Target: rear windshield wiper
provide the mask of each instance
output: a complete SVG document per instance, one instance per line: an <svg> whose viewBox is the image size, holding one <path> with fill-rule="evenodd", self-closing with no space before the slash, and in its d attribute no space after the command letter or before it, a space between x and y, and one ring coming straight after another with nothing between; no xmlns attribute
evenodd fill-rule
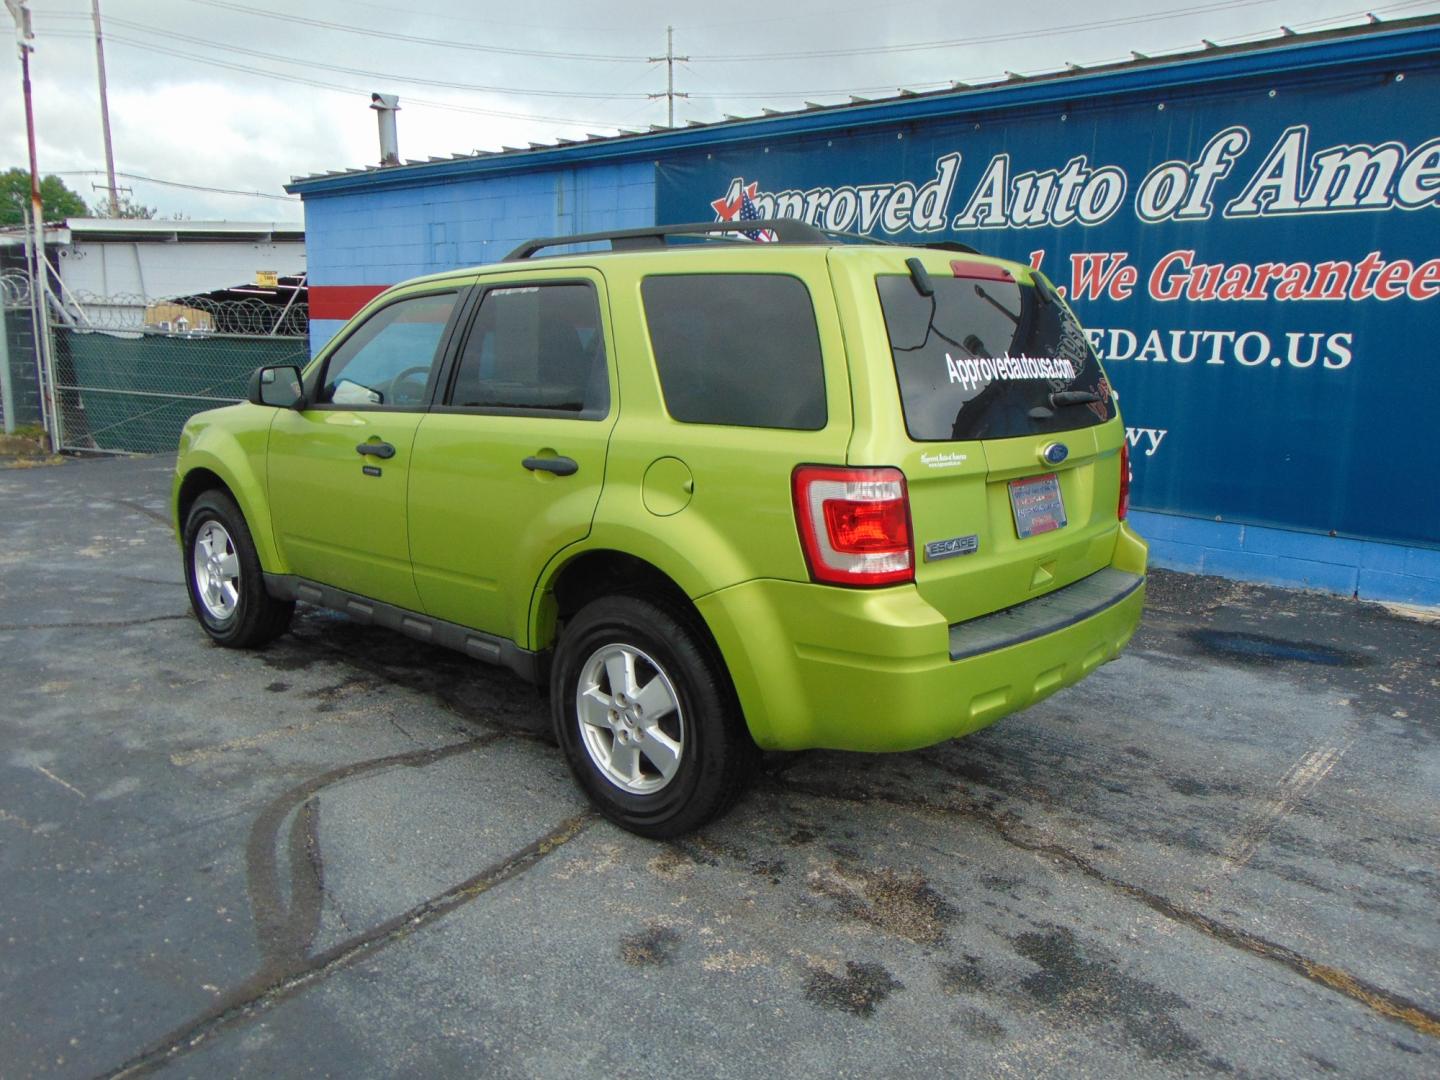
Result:
<svg viewBox="0 0 1440 1080"><path fill-rule="evenodd" d="M1101 395L1093 391L1070 390L1052 393L1049 399L1053 407L1060 407L1084 404L1098 403L1104 400Z"/></svg>
<svg viewBox="0 0 1440 1080"><path fill-rule="evenodd" d="M1098 403L1104 400L1102 396L1095 392L1071 390L1052 393L1049 397L1051 407L1037 406L1031 409L1028 414L1031 420L1047 420L1054 416L1053 409L1074 405Z"/></svg>
<svg viewBox="0 0 1440 1080"><path fill-rule="evenodd" d="M1020 315L1011 311L977 283L973 287L976 294L995 308L1018 326L1020 322Z"/></svg>

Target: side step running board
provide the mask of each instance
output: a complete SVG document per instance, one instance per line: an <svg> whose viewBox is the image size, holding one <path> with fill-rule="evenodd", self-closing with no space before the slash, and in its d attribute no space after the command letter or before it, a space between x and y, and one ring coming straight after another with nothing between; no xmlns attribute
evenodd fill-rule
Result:
<svg viewBox="0 0 1440 1080"><path fill-rule="evenodd" d="M402 633L417 640L450 648L487 663L505 667L527 681L539 685L546 676L545 665L548 654L523 649L510 640L391 605L295 576L265 573L264 577L267 594L277 599L301 601L344 613L362 624L379 626Z"/></svg>

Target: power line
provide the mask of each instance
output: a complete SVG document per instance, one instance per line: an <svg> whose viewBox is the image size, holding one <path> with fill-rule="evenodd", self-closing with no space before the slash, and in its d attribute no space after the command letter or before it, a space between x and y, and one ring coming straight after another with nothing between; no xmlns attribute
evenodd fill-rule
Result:
<svg viewBox="0 0 1440 1080"><path fill-rule="evenodd" d="M170 187L236 196L242 196L289 202L299 200L297 196L223 188L188 183L117 171L114 176ZM54 175L105 175L105 170L59 170Z"/></svg>
<svg viewBox="0 0 1440 1080"><path fill-rule="evenodd" d="M902 88L891 83L866 86L840 88L700 93L690 93L690 97L699 100L754 99L771 99L789 97L820 97L851 94L893 94ZM1436 0L1406 0L1402 2L1333 14L1320 18L1290 24L1291 28L1308 29L1334 25L1356 18L1435 4ZM952 79L906 82L903 89L918 92L941 90L956 85ZM1004 79L1011 74L1007 70L985 74L967 74L965 82L976 85ZM1134 60L1133 54L1126 53L1120 56L1091 60L1075 67L1090 68ZM1256 35L1252 33L1215 39L1222 45L1231 45L1256 41ZM1175 51L1175 47L1154 50L1153 59L1160 60ZM1021 73L1028 76L1044 74L1053 71L1053 66ZM696 78L706 81L694 68L686 63L685 68ZM1269 35L1274 31L1266 30L1264 34Z"/></svg>
<svg viewBox="0 0 1440 1080"><path fill-rule="evenodd" d="M563 91L518 91L411 77L301 61L279 55L216 43L112 17L109 21L214 48L292 64L324 68L371 79L385 79L468 91L503 94L542 94L548 96L569 96ZM130 47L242 73L347 94L369 93L368 89L342 85L167 48L151 42L107 35L110 41ZM1188 13L1257 5L1274 0L1231 0L1197 8L1172 10L1152 15L1030 30L1023 33L998 35L969 39L960 44L980 44L1003 40L1070 32L1078 27L1107 28L1115 24L1167 19ZM610 128L618 126L612 122L478 107L407 96L406 105L549 124ZM891 91L894 87L886 85L853 88L750 91L694 95L709 100L799 97L821 97L831 95ZM1303 27L1317 26L1367 14L1364 9L1294 24ZM1434 0L1409 0L1405 2L1373 7L1368 12L1388 12L1422 6ZM572 95L599 101L642 98L648 95L626 91L608 95ZM942 90L951 80L910 83L912 89L931 87ZM50 36L84 38L90 35L81 31L49 30ZM220 0L189 0L214 6L228 6ZM995 76L969 76L971 82L1001 77ZM47 13L54 18L68 17L63 13ZM910 48L904 45L881 49ZM686 68L696 75L694 68L687 64ZM77 13L76 18L90 18Z"/></svg>
<svg viewBox="0 0 1440 1080"><path fill-rule="evenodd" d="M589 53L525 49L403 34L392 30L381 30L286 13L225 0L188 0L188 2L272 21L280 21L380 39L471 51L552 59L604 62L644 62L647 58L641 55Z"/></svg>
<svg viewBox="0 0 1440 1080"><path fill-rule="evenodd" d="M379 80L482 93L582 99L600 101L625 98L643 99L649 96L643 93L620 92L607 94L538 89L521 89L425 78L344 66L264 51L190 35L115 16L106 16L106 24L161 36L168 41L181 41L211 49L276 62ZM149 47L130 39L130 43L142 47ZM109 40L118 40L112 34ZM61 34L65 31L51 31Z"/></svg>
<svg viewBox="0 0 1440 1080"><path fill-rule="evenodd" d="M1170 20L1187 16L1274 3L1278 0L1223 0L1217 3L1179 8L1158 12L1001 33L938 41L916 42L893 45L762 53L695 55L692 60L698 62L737 62L823 58L862 55L877 55L942 49L1027 39ZM192 0L192 2L212 2L212 0Z"/></svg>
<svg viewBox="0 0 1440 1080"><path fill-rule="evenodd" d="M688 31L711 29L734 29L738 26L747 33L753 26L772 23L802 20L813 21L816 17L815 11L806 11L794 14L754 17L748 11L742 19L695 23L685 22L681 28ZM837 16L858 13L875 14L876 6L873 2L864 6L840 9L833 8L827 5L824 10L824 17L832 19Z"/></svg>
<svg viewBox="0 0 1440 1080"><path fill-rule="evenodd" d="M1381 13L1389 13L1416 7L1433 5L1436 0L1405 0L1405 2L1396 3L1345 12L1291 24L1291 28L1309 29L1335 23L1339 21L1366 16L1375 16ZM1225 43L1230 44L1253 40L1254 34L1221 39ZM1380 22L1379 18L1372 18L1371 22Z"/></svg>
<svg viewBox="0 0 1440 1080"><path fill-rule="evenodd" d="M271 80L290 83L347 94L369 94L370 90L327 82L208 57L115 35L108 35L107 41L150 52L171 56L196 63L263 77ZM614 127L605 121L491 109L413 97L406 97L406 106L419 106L478 115L578 126ZM50 31L51 36L72 37L89 37L84 32L62 31Z"/></svg>
<svg viewBox="0 0 1440 1080"><path fill-rule="evenodd" d="M473 92L515 96L539 96L598 101L654 99L668 95L626 91L607 93L589 93L555 90L524 89L432 79L331 64L248 48L181 33L114 16L106 16L106 24L163 36L169 41L180 41L220 51L312 69L318 69L376 80ZM896 88L887 84L871 86L818 89L780 90L688 95L676 93L676 97L763 99L786 96L820 96L859 93L876 93ZM108 34L106 40L122 42L136 48L155 49L150 43ZM950 80L933 80L928 82L908 84L913 88L929 87L940 88L950 85ZM51 29L47 32L53 36L82 36L75 32ZM184 52L185 57L203 62L205 58ZM50 13L47 18L68 17L58 13ZM663 56L649 60L663 62L668 58ZM689 58L677 56L673 60L679 62ZM684 64L694 75L694 69Z"/></svg>
<svg viewBox="0 0 1440 1080"><path fill-rule="evenodd" d="M813 10L796 14L757 17L747 11L743 19L691 23L687 19L682 28L687 31L717 28L732 29L740 28L747 32L754 26L788 21L813 20L816 16ZM474 25L474 16L459 16L416 7L407 3L406 14L452 22L464 22ZM588 33L632 33L627 27L616 27L613 22L606 25L576 24L566 21L565 30ZM487 12L484 18L485 26L500 26L552 31L555 27L553 23L541 24L495 19ZM876 6L873 2L867 5L841 9L825 7L826 18L863 12L870 14L875 12ZM375 3L364 0L343 0L346 7L368 8L394 14L394 4Z"/></svg>
<svg viewBox="0 0 1440 1080"><path fill-rule="evenodd" d="M175 32L131 20L109 16L110 23L222 51L293 65L376 79L471 92L518 96L538 96L598 101L647 98L657 96L626 91L598 94L556 90L522 89L432 79L329 64L256 50ZM1206 6L1155 13L935 43L878 47L854 50L825 50L792 56L829 56L852 53L946 47L971 44L983 44L1092 29L1167 20L1190 14L1270 3L1275 0L1226 0ZM895 86L885 85L820 89L781 89L695 95L711 99L759 99L877 93L893 90ZM433 107L456 109L513 118L549 120L558 123L596 124L601 122L461 107L448 103L425 103ZM1294 24L1306 27L1367 14L1365 9ZM1385 12L1421 6L1434 0L1413 0L1372 8L1371 12ZM910 89L944 89L952 80L944 79L906 83ZM162 51L162 47L132 39L112 38L138 48ZM47 13L46 18L90 18L83 13ZM238 65L235 70L249 71L275 78L287 78L275 73ZM212 61L186 53L168 52L203 63ZM218 0L190 0L197 3L236 7ZM336 85L307 80L301 84L337 89ZM712 56L693 59L726 60L743 58ZM991 76L971 76L967 81L983 81ZM53 29L54 36L77 36ZM345 92L364 92L357 89L343 88ZM421 99L410 99L410 103L421 104ZM772 58L788 54L765 54Z"/></svg>
<svg viewBox="0 0 1440 1080"><path fill-rule="evenodd" d="M459 15L418 8L408 3L404 11L408 15L437 19L448 22L462 22L473 26L477 20L474 15ZM577 24L566 21L565 29L570 32L624 34L633 33L628 27L618 27L612 22L607 25ZM527 23L496 19L487 11L484 16L484 26L489 27L499 26L552 31L556 28L554 23L542 24ZM395 5L366 2L362 0L342 0L346 8L360 7L378 10L392 16L395 12ZM747 18L747 22L757 21Z"/></svg>
<svg viewBox="0 0 1440 1080"><path fill-rule="evenodd" d="M779 51L764 53L695 55L691 60L703 62L741 62L890 54L960 47L1165 21L1200 14L1272 4L1279 0L1221 0L1207 4L1141 14L948 40L816 50ZM404 34L265 9L232 0L187 0L187 2L242 14L355 35L441 47L540 58L610 62L647 62L650 58L644 55L589 53L527 49ZM148 26L144 29L171 37L183 36ZM56 18L76 17L63 13L53 13ZM128 21L112 18L108 21L119 23ZM128 23L138 29L142 24Z"/></svg>

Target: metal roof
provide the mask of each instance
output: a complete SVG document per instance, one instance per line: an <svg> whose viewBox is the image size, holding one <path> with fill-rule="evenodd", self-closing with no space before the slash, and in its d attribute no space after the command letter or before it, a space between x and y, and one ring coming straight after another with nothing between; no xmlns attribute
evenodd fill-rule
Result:
<svg viewBox="0 0 1440 1080"><path fill-rule="evenodd" d="M67 218L60 222L46 222L46 243L67 244L75 242L117 241L183 242L222 241L279 242L304 241L304 226L295 223L171 220L112 218ZM0 244L24 243L26 231L22 225L0 229Z"/></svg>
<svg viewBox="0 0 1440 1080"><path fill-rule="evenodd" d="M581 140L559 139L552 143L407 161L397 166L369 166L292 178L284 190L304 196L445 182L504 172L570 166L580 162L643 157L743 141L909 122L937 117L1055 103L1072 103L1105 95L1154 92L1204 84L1279 77L1323 77L1323 69L1341 65L1440 57L1440 14L1300 34L1282 28L1274 38L1220 47L1206 40L1198 49L1162 56L1133 55L1131 60L1090 67L1071 66L1052 72L1027 76L1010 73L1000 80L973 86L955 82L950 89L922 92L900 89L894 97L824 105L808 102L801 109L786 111L763 109L758 116L727 118L713 123L690 122L684 127L629 131L610 136L592 134Z"/></svg>

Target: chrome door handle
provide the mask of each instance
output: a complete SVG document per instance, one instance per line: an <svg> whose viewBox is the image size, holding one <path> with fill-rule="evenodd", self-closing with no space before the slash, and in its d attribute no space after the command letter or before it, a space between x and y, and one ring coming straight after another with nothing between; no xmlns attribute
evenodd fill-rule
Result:
<svg viewBox="0 0 1440 1080"><path fill-rule="evenodd" d="M559 476L568 476L578 472L579 464L571 458L562 456L552 457L545 457L529 456L522 460L523 467L531 471L546 471Z"/></svg>

